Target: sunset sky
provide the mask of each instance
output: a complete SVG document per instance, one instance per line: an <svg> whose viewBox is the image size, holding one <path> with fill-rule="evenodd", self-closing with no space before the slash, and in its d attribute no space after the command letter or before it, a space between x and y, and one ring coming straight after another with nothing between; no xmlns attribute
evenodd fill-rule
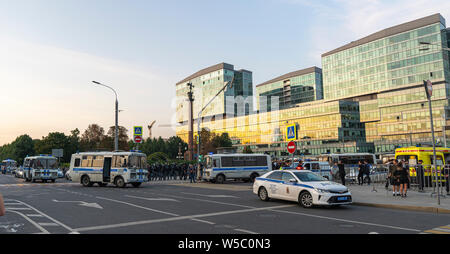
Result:
<svg viewBox="0 0 450 254"><path fill-rule="evenodd" d="M450 1L426 0L409 1L405 0L384 1L380 0L331 0L327 1L299 0L233 0L225 1L203 0L168 0L162 1L140 0L0 0L0 145L12 142L18 135L27 134L34 138L41 138L51 132L63 132L70 135L70 130L77 128L82 132L93 122L107 129L114 124L114 94L106 88L93 85L91 81L95 80L114 87L118 93L120 110L119 123L131 132L134 125L147 125L156 119L153 136L169 137L175 134L175 129L165 126L172 123L175 117L175 84L200 69L223 62L233 64L236 69L247 69L253 71L253 81L255 85L289 72L313 66L321 67L321 54L383 29L439 12L450 22ZM149 134L145 128L144 137Z"/></svg>

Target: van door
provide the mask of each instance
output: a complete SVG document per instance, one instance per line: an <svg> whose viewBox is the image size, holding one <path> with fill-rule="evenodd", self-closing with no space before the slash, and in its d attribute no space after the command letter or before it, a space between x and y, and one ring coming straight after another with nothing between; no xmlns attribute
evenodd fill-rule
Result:
<svg viewBox="0 0 450 254"><path fill-rule="evenodd" d="M111 170L112 158L110 157L106 157L104 158L103 169L103 182L110 182L111 176Z"/></svg>

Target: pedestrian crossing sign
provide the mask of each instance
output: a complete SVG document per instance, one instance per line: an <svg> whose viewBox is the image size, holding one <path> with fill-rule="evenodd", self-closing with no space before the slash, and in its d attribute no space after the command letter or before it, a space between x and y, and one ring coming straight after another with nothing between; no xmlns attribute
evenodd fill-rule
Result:
<svg viewBox="0 0 450 254"><path fill-rule="evenodd" d="M293 141L297 140L297 133L296 126L297 125L294 124L286 126L286 141Z"/></svg>
<svg viewBox="0 0 450 254"><path fill-rule="evenodd" d="M141 126L134 126L134 136L142 136L143 134L143 130L142 132L143 127Z"/></svg>

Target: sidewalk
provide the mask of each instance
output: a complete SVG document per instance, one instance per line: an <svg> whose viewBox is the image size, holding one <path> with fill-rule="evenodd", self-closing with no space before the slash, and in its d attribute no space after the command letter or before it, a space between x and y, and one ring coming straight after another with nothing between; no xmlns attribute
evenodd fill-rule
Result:
<svg viewBox="0 0 450 254"><path fill-rule="evenodd" d="M444 190L444 196L440 196L440 204L439 206L436 194L431 196L432 189L424 193L409 189L406 198L398 197L394 197L392 191L392 186L389 186L389 190L386 190L384 185L377 184L368 186L367 184L360 186L356 184L351 184L347 185L352 194L354 205L358 205L378 207L388 208L409 210L439 213L450 213L450 198Z"/></svg>

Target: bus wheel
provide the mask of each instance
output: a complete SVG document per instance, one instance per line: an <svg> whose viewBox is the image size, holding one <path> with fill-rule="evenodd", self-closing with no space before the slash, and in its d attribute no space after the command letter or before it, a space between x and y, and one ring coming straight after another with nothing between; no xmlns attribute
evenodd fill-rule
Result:
<svg viewBox="0 0 450 254"><path fill-rule="evenodd" d="M140 187L141 185L141 183L132 183L132 186L136 188Z"/></svg>
<svg viewBox="0 0 450 254"><path fill-rule="evenodd" d="M92 187L93 183L91 183L89 176L86 176L86 175L82 177L81 180L81 184L85 187Z"/></svg>
<svg viewBox="0 0 450 254"><path fill-rule="evenodd" d="M126 185L123 178L121 177L117 177L114 182L115 182L115 185L120 188L124 188Z"/></svg>
<svg viewBox="0 0 450 254"><path fill-rule="evenodd" d="M223 184L225 181L225 176L222 174L218 175L216 178L216 182L219 184Z"/></svg>

